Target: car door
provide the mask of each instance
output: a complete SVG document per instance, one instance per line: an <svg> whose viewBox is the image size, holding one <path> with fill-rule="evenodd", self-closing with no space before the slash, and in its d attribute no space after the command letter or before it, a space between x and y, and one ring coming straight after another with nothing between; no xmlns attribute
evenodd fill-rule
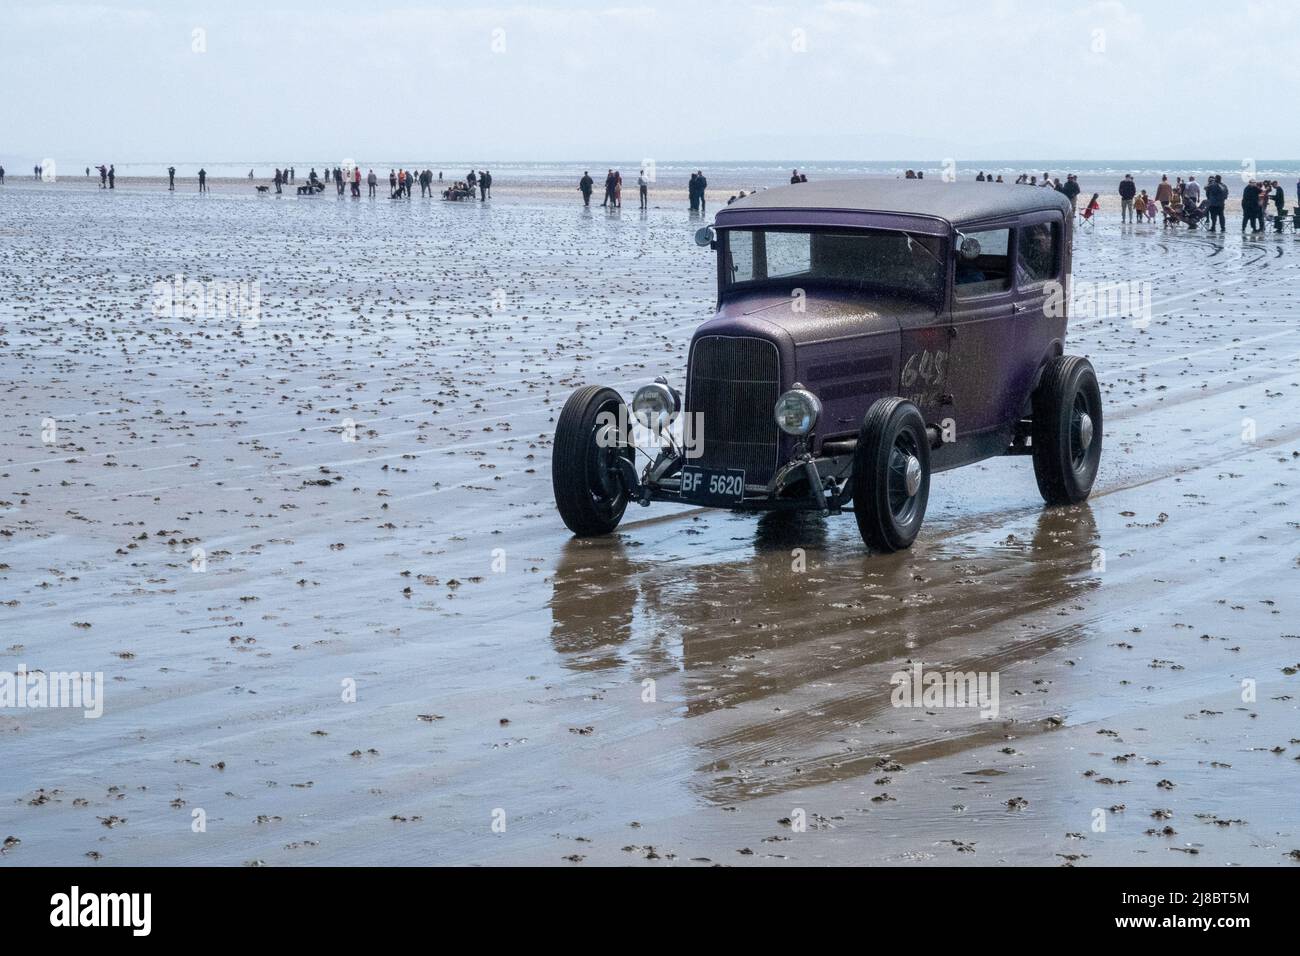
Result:
<svg viewBox="0 0 1300 956"><path fill-rule="evenodd" d="M999 221L960 228L956 245L972 239L979 243L979 256L968 260L958 252L954 269L949 364L947 383L950 412L956 440L989 431L1005 424L1005 380L1019 362L1012 354L1017 316L1013 267L1014 221Z"/></svg>
<svg viewBox="0 0 1300 956"><path fill-rule="evenodd" d="M1059 213L1049 211L1025 216L1016 228L1014 238L1015 284L1014 328L1009 344L1014 362L1006 369L1003 419L1017 419L1026 411L1026 404L1043 360L1059 349L1064 337L1066 322L1064 268L1064 222Z"/></svg>

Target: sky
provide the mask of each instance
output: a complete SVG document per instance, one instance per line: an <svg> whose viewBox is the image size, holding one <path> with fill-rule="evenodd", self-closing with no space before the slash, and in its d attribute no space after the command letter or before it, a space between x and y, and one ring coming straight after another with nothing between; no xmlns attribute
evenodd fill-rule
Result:
<svg viewBox="0 0 1300 956"><path fill-rule="evenodd" d="M905 0L744 3L722 0L401 5L363 0L166 0L47 3L37 0L0 0L0 160L29 163L40 157L68 157L80 162L268 162L328 155L543 161L626 157L713 160L1067 159L1292 158L1300 157L1300 128L1291 109L1300 86L1300 4L1296 0L1075 2L1064 0Z"/></svg>

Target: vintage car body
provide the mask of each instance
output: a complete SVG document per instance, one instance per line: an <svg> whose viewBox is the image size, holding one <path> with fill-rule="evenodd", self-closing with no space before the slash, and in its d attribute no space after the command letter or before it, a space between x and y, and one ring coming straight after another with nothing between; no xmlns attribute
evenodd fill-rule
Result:
<svg viewBox="0 0 1300 956"><path fill-rule="evenodd" d="M596 436L571 399L556 435L575 459L552 470L558 506L575 533L600 533L609 522L584 520L585 500L565 502L582 469L599 505L601 487L637 501L683 501L748 510L795 508L834 513L852 506L866 541L882 551L910 545L923 516L930 474L1001 454L1033 454L1043 496L1050 504L1083 500L1092 486L1101 447L1101 407L1095 374L1085 359L1065 358L1072 210L1068 199L1053 190L1019 185L898 180L862 180L796 184L760 192L720 210L707 240L717 251L717 314L698 328L690 343L684 402L685 422L703 424L697 448L670 442L640 471L624 451L608 450L618 428ZM665 379L636 393L632 421L678 414L683 402ZM608 388L599 402L606 414L613 410ZM578 403L591 413L591 387Z"/></svg>

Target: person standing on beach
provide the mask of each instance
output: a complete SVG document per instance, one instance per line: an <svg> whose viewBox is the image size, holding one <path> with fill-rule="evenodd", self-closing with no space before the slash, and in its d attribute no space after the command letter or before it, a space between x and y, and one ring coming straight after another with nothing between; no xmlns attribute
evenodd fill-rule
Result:
<svg viewBox="0 0 1300 956"><path fill-rule="evenodd" d="M107 189L108 167L102 164L97 168L100 174L101 184L101 189Z"/></svg>
<svg viewBox="0 0 1300 956"><path fill-rule="evenodd" d="M1184 198L1193 206L1199 206L1201 199L1201 187L1196 181L1194 176L1190 176L1184 187Z"/></svg>
<svg viewBox="0 0 1300 956"><path fill-rule="evenodd" d="M1242 213L1242 233L1245 233L1248 225L1252 227L1252 232L1262 231L1262 214L1260 206L1260 199L1261 191L1259 185L1252 180L1244 187L1241 199Z"/></svg>
<svg viewBox="0 0 1300 956"><path fill-rule="evenodd" d="M169 191L174 191L175 166L169 166L168 169L169 187Z"/></svg>
<svg viewBox="0 0 1300 956"><path fill-rule="evenodd" d="M1072 210L1077 211L1077 198L1080 192L1076 174L1068 174L1066 183L1062 186L1060 190L1071 202ZM992 182L993 178L990 175L986 181Z"/></svg>
<svg viewBox="0 0 1300 956"><path fill-rule="evenodd" d="M1224 210L1228 194L1228 188L1222 184L1221 177L1213 174L1208 181L1205 190L1209 223L1207 228L1207 232L1215 232L1217 223L1220 231L1226 231L1226 224L1224 218Z"/></svg>
<svg viewBox="0 0 1300 956"><path fill-rule="evenodd" d="M202 168L198 171L199 190L202 194L208 191L206 183L206 170Z"/></svg>
<svg viewBox="0 0 1300 956"><path fill-rule="evenodd" d="M296 182L296 172L295 168L291 166L289 170L290 183Z"/></svg>
<svg viewBox="0 0 1300 956"><path fill-rule="evenodd" d="M276 167L273 181L275 188L276 195L282 194L283 175L280 169Z"/></svg>
<svg viewBox="0 0 1300 956"><path fill-rule="evenodd" d="M614 173L612 169L608 169L604 187L604 197L602 203L602 207L612 206L614 185Z"/></svg>
<svg viewBox="0 0 1300 956"><path fill-rule="evenodd" d="M1161 181L1156 190L1155 197L1156 202L1162 206L1166 205L1170 202L1173 192L1172 187L1168 181L1167 175L1162 175Z"/></svg>
<svg viewBox="0 0 1300 956"><path fill-rule="evenodd" d="M111 190L115 188L115 165L110 164L107 175L108 181L108 188Z"/></svg>
<svg viewBox="0 0 1300 956"><path fill-rule="evenodd" d="M4 180L4 169L3 165L0 165L0 184L3 184Z"/></svg>
<svg viewBox="0 0 1300 956"><path fill-rule="evenodd" d="M645 170L641 169L638 179L638 185L640 204L640 210L646 210L648 206L648 181L645 175Z"/></svg>
<svg viewBox="0 0 1300 956"><path fill-rule="evenodd" d="M487 175L486 171L480 171L478 179L478 184L481 202L485 201L487 197Z"/></svg>
<svg viewBox="0 0 1300 956"><path fill-rule="evenodd" d="M689 207L692 212L698 210L698 202L697 181L698 177L696 173L692 173L689 178L688 183L688 190Z"/></svg>
<svg viewBox="0 0 1300 956"><path fill-rule="evenodd" d="M707 186L707 180L701 171L696 171L696 185L699 207L701 212L705 211L706 205L705 193ZM801 178L801 182L806 181Z"/></svg>
<svg viewBox="0 0 1300 956"><path fill-rule="evenodd" d="M373 169L370 169L367 176L368 192L369 198L375 198L378 179Z"/></svg>
<svg viewBox="0 0 1300 956"><path fill-rule="evenodd" d="M484 171L484 178L486 185L486 194L487 198L492 198L491 190L493 178L490 171Z"/></svg>
<svg viewBox="0 0 1300 956"><path fill-rule="evenodd" d="M594 185L594 181L587 170L584 173L580 180L578 188L583 197L584 206L589 206Z"/></svg>
<svg viewBox="0 0 1300 956"><path fill-rule="evenodd" d="M1136 186L1131 174L1127 174L1118 187L1121 200L1121 222L1132 222L1134 214L1134 199L1136 195Z"/></svg>

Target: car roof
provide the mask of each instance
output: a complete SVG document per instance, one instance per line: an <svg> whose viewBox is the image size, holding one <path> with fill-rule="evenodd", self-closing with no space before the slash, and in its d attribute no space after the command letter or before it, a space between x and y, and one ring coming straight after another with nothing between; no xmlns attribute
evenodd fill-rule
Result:
<svg viewBox="0 0 1300 956"><path fill-rule="evenodd" d="M836 179L780 186L756 192L725 207L717 213L718 226L725 226L725 216L733 211L756 212L760 210L804 210L878 212L929 217L956 224L1046 210L1059 211L1068 215L1072 209L1068 198L1053 188L1006 183L954 182L884 178Z"/></svg>

